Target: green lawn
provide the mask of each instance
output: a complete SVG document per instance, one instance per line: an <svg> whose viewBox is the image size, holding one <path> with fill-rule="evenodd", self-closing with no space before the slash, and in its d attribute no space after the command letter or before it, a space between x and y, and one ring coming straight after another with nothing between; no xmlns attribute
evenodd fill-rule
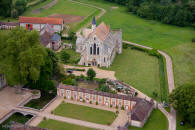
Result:
<svg viewBox="0 0 195 130"><path fill-rule="evenodd" d="M127 83L140 90L146 94L151 97L153 97L152 92L157 92L160 97L160 88L159 69L159 65L158 60L156 57L150 56L147 53L132 49L128 48L129 49L123 49L123 53L119 55L117 55L111 67L107 69L116 71L116 74L115 74L117 78ZM159 96L157 100L161 100Z"/></svg>
<svg viewBox="0 0 195 130"><path fill-rule="evenodd" d="M82 126L80 126L72 124L67 123L54 120L48 119L50 120L44 120L37 126L41 128L46 128L50 130L94 130L96 129L89 128Z"/></svg>
<svg viewBox="0 0 195 130"><path fill-rule="evenodd" d="M102 110L89 107L74 104L66 103L62 103L54 110L54 114L61 116L68 117L76 119L81 120L92 122L100 124L109 125L113 122L116 117L116 114L114 112Z"/></svg>
<svg viewBox="0 0 195 130"><path fill-rule="evenodd" d="M160 110L156 109L151 113L151 114L148 120L145 124L143 128L131 127L129 127L129 130L167 130L168 128L168 121L164 115Z"/></svg>
<svg viewBox="0 0 195 130"><path fill-rule="evenodd" d="M106 23L111 25L111 28L122 28L123 36L123 40L126 40L138 43L144 45L163 50L164 51L168 53L173 59L174 70L176 87L177 87L185 83L193 82L193 77L195 77L195 61L194 57L195 53L195 44L191 42L193 36L194 38L195 36L195 30L191 28L185 27L180 27L163 24L159 22L148 20L143 19L136 16L132 14L127 12L127 8L122 6L100 0L76 0L83 2L92 4L107 9L107 13L97 22L99 23L103 21ZM117 6L120 8L110 10L111 6Z"/></svg>
<svg viewBox="0 0 195 130"><path fill-rule="evenodd" d="M43 6L41 4L32 8L27 10L23 15L26 16L36 16L43 17L53 14L68 14L73 15L84 16L84 17L89 15L89 12L91 12L91 13L96 11L98 9L94 8L88 6L82 5L75 3L72 2L67 0L58 0L58 2L54 6L49 9L46 9L42 10L40 14L34 14L33 15L32 10L37 9ZM48 4L48 1L52 1L53 0L48 0L47 2Z"/></svg>

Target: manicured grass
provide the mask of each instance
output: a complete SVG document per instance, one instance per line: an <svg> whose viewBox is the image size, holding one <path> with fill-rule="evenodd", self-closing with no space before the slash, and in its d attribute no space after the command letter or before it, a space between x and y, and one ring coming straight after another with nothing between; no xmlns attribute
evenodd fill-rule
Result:
<svg viewBox="0 0 195 130"><path fill-rule="evenodd" d="M156 109L155 111L154 109L150 116L148 120L145 124L143 128L131 127L129 127L129 130L168 130L168 121L165 116L160 110Z"/></svg>
<svg viewBox="0 0 195 130"><path fill-rule="evenodd" d="M116 73L116 77L122 81L123 81L131 85L137 89L140 90L146 94L151 97L153 97L152 93L155 92L159 93L158 94L158 96L157 100L160 100L160 86L159 69L159 65L158 58L154 57L155 56L150 56L145 52L140 51L128 48L129 49L123 49L123 53L119 55L116 56L114 61L111 67L107 69L112 70L114 70Z"/></svg>
<svg viewBox="0 0 195 130"><path fill-rule="evenodd" d="M51 94L45 93L41 93L41 97L38 99L34 99L29 102L26 104L25 103L25 107L29 107L37 109L41 109L52 100L55 96Z"/></svg>
<svg viewBox="0 0 195 130"><path fill-rule="evenodd" d="M71 124L67 123L54 120L48 119L50 120L44 120L37 126L41 128L46 128L50 130L94 130L96 129L89 128L82 126Z"/></svg>
<svg viewBox="0 0 195 130"><path fill-rule="evenodd" d="M163 24L159 22L148 20L143 19L132 14L127 12L127 8L122 6L100 0L77 0L85 3L89 3L103 8L107 10L107 13L97 22L99 23L103 21L107 24L111 24L111 28L121 28L123 33L123 40L127 40L130 41L155 48L163 50L169 54L173 59L174 70L176 87L186 83L193 82L193 77L195 77L195 67L194 69L195 64L194 60L195 50L195 44L191 42L192 38L194 37L195 31L194 29L186 27L180 27ZM110 10L111 6L117 6L120 8Z"/></svg>
<svg viewBox="0 0 195 130"><path fill-rule="evenodd" d="M89 14L89 12L93 12L97 10L97 9L83 5L82 5L68 1L69 0L58 0L59 1L55 4L57 5L52 6L50 9L46 9L42 10L40 14L33 14L32 11L34 9L36 9L40 8L40 5L37 6L32 8L32 9L29 9L22 15L27 16L34 16L43 17L53 14L66 14L82 16L88 16ZM50 1L52 0L48 0Z"/></svg>
<svg viewBox="0 0 195 130"><path fill-rule="evenodd" d="M114 120L116 118L116 114L114 112L102 110L89 107L85 106L78 105L74 104L66 103L62 103L54 110L54 114L61 116L68 117L81 120L97 123L106 125L110 125Z"/></svg>
<svg viewBox="0 0 195 130"><path fill-rule="evenodd" d="M21 113L15 113L11 116L1 124L0 125L0 129L2 130L3 129L4 130L5 127L3 126L7 125L5 126L10 125L11 122L17 122L23 124L24 124L31 118L33 117L30 115L23 116Z"/></svg>

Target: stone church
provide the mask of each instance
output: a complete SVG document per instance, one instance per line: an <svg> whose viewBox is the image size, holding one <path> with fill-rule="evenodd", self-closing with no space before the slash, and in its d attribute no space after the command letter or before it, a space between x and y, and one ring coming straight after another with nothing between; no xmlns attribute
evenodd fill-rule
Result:
<svg viewBox="0 0 195 130"><path fill-rule="evenodd" d="M111 30L110 26L108 26L103 22L98 26L96 26L96 22L95 17L93 17L91 29L83 29L81 33L77 38L76 43L76 51L80 53L81 53L81 58L79 62L80 65L83 65L88 66L88 65L104 67L109 67L114 59L116 54L121 54L122 52L122 33L121 29L115 30Z"/></svg>

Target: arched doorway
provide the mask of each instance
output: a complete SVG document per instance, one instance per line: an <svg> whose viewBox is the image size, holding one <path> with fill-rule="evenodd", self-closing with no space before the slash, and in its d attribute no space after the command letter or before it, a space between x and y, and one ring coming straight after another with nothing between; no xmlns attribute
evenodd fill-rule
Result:
<svg viewBox="0 0 195 130"><path fill-rule="evenodd" d="M97 66L97 62L96 59L93 59L92 62L92 66Z"/></svg>

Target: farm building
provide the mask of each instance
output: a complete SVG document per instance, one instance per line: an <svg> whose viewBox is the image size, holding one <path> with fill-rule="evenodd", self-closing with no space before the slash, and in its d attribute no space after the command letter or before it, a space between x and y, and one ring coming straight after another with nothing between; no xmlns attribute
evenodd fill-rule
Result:
<svg viewBox="0 0 195 130"><path fill-rule="evenodd" d="M58 34L54 33L54 29L48 24L47 23L44 27L44 28L41 29L40 34L40 43L45 47L49 48L53 50L57 50L61 45L61 38Z"/></svg>
<svg viewBox="0 0 195 130"><path fill-rule="evenodd" d="M55 32L59 32L63 30L64 24L64 23L63 19L57 18L40 17L28 17L20 16L19 19L20 26L25 28L29 30L31 30L35 29L35 30L39 31L43 28L44 28L45 25L48 24L52 27L50 28L53 28Z"/></svg>
<svg viewBox="0 0 195 130"><path fill-rule="evenodd" d="M154 104L152 100L150 101L148 101L144 99L128 96L124 95L114 94L98 91L89 89L80 88L76 86L65 85L61 83L57 88L57 95L64 98L77 101L100 105L108 107L118 107L119 109L123 107L124 109L125 110L130 112L131 114L130 113L131 118L130 125L138 127L143 127L154 107Z"/></svg>
<svg viewBox="0 0 195 130"><path fill-rule="evenodd" d="M19 23L17 22L4 22L0 21L0 29L4 29L8 30L16 27L17 26L19 26Z"/></svg>

